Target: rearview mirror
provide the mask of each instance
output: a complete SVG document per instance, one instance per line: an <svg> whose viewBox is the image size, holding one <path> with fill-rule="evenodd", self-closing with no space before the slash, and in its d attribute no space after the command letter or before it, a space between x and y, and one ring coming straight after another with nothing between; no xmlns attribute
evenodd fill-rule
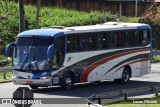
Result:
<svg viewBox="0 0 160 107"><path fill-rule="evenodd" d="M53 44L49 46L47 52L47 59L50 60L51 60L53 53L54 48L54 44Z"/></svg>
<svg viewBox="0 0 160 107"><path fill-rule="evenodd" d="M8 44L5 50L5 56L10 57L14 56L13 55L13 51L12 47L15 46L16 46L16 44L12 42L13 43Z"/></svg>

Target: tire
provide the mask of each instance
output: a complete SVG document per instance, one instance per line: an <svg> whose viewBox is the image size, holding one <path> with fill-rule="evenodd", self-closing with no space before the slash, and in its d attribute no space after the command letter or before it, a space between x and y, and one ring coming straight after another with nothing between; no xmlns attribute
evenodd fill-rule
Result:
<svg viewBox="0 0 160 107"><path fill-rule="evenodd" d="M30 88L33 89L38 89L38 86L34 85L30 85Z"/></svg>
<svg viewBox="0 0 160 107"><path fill-rule="evenodd" d="M120 84L118 83L122 84L125 84L129 82L130 76L130 69L129 69L126 67L125 67L122 74L122 78L120 79L114 79L114 82Z"/></svg>
<svg viewBox="0 0 160 107"><path fill-rule="evenodd" d="M130 69L126 67L125 67L123 71L122 76L121 83L125 84L129 82L130 76Z"/></svg>
<svg viewBox="0 0 160 107"><path fill-rule="evenodd" d="M63 80L62 85L62 89L67 90L69 90L73 89L73 85L74 83L73 78L74 77L69 74L65 74Z"/></svg>

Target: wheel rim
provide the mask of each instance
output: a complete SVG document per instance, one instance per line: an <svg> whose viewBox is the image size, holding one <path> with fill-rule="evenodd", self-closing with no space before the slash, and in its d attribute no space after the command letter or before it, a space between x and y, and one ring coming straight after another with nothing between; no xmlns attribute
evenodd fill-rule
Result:
<svg viewBox="0 0 160 107"><path fill-rule="evenodd" d="M126 83L129 79L129 75L128 71L125 71L123 75L123 78Z"/></svg>
<svg viewBox="0 0 160 107"><path fill-rule="evenodd" d="M71 86L72 84L72 79L71 78L67 78L66 80L66 84L67 86Z"/></svg>

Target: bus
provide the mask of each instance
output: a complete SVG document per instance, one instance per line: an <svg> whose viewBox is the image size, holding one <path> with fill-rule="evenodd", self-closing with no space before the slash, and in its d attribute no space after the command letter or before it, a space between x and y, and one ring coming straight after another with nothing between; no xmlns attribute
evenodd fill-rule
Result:
<svg viewBox="0 0 160 107"><path fill-rule="evenodd" d="M93 25L81 26L67 27L59 26L51 27L47 27L39 29L30 30L19 33L17 37L15 42L8 44L6 48L5 55L12 58L12 76L14 84L23 85L29 85L33 89L38 89L38 87L60 86L64 89L68 90L73 88L74 84L78 83L91 82L99 82L109 80L113 80L118 83L127 83L131 77L138 77L147 74L151 73L152 43L152 35L151 28L148 24L136 23L112 22L106 22L108 23Z"/></svg>

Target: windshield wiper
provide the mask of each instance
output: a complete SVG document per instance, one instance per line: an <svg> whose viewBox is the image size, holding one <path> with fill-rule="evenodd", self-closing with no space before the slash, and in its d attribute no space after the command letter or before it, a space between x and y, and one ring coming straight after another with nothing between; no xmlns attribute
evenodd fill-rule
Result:
<svg viewBox="0 0 160 107"><path fill-rule="evenodd" d="M20 66L20 69L23 70L24 65L27 61L29 56L29 52L28 51L27 56L23 62Z"/></svg>
<svg viewBox="0 0 160 107"><path fill-rule="evenodd" d="M29 71L31 67L30 64L31 56L33 44L34 40L34 35L33 37L30 49L29 60Z"/></svg>
<svg viewBox="0 0 160 107"><path fill-rule="evenodd" d="M35 49L32 57L34 58L32 58L33 60L32 62L31 60L32 50L34 42L34 38L35 36L33 34L32 44L31 45L29 59L29 71L31 68L31 64L33 66L35 63L35 69L38 70L37 62L35 56L36 52L35 54Z"/></svg>

